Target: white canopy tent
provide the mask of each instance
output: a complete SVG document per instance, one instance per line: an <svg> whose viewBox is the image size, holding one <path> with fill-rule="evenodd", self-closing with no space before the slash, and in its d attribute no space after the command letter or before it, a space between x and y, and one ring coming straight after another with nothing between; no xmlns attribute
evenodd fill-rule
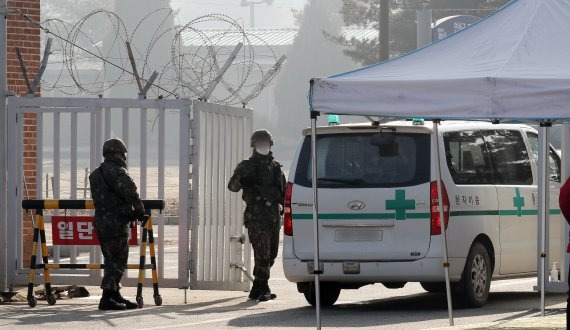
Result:
<svg viewBox="0 0 570 330"><path fill-rule="evenodd" d="M434 120L434 129L437 134L439 120L455 119L470 120L519 121L540 123L539 148L539 220L541 224L540 251L541 309L544 316L545 249L545 230L548 219L548 144L549 127L554 123L570 120L570 37L570 0L513 0L495 13L466 29L430 45L395 59L353 71L326 78L312 79L309 97L312 123L313 171L316 172L316 119L319 113L373 116L387 118L411 118L418 117ZM319 270L317 180L313 180L314 195L315 243L315 288L319 289ZM443 264L445 270L450 324L453 323L448 271L447 252L445 247ZM319 301L317 292L317 326L320 326ZM440 182L440 165L436 170ZM443 205L441 190L439 205ZM440 160L438 147L436 157ZM446 243L445 228L443 238Z"/></svg>

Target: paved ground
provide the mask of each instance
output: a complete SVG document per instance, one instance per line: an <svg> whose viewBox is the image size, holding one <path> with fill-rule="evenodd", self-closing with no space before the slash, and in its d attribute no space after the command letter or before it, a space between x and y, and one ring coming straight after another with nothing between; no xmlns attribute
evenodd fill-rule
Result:
<svg viewBox="0 0 570 330"><path fill-rule="evenodd" d="M0 306L0 328L30 327L98 329L104 327L151 329L216 329L249 327L282 329L299 328L313 328L315 320L314 309L308 306L303 296L296 291L296 286L284 278L279 259L273 270L273 277L270 284L278 299L264 303L248 301L246 292L188 291L188 303L184 305L184 291L176 289L161 289L164 305L160 307L152 306L152 290L144 289L146 307L140 310L116 312L98 312L97 305L101 291L95 287L89 287L92 297L58 301L56 305L49 307L45 301L40 301L35 309L29 308L26 303L16 303ZM391 290L379 285L366 286L357 290L343 291L336 305L322 310L322 328L414 329L446 328L448 324L445 295L426 293L418 284L410 283L401 289ZM547 318L539 318L539 295L531 290L537 279L528 278L493 282L489 301L485 307L478 309L460 309L455 311L455 323L457 328L518 329L546 329L565 328L565 295L547 295ZM135 295L135 288L124 288L124 294L131 297ZM168 236L175 232L170 227L166 231ZM165 271L174 265L168 261Z"/></svg>

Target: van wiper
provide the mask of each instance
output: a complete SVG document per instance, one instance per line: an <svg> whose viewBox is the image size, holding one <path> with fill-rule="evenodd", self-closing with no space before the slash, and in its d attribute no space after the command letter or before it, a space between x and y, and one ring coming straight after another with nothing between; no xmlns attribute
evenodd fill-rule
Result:
<svg viewBox="0 0 570 330"><path fill-rule="evenodd" d="M339 183L347 184L352 185L362 185L364 182L364 180L360 179L348 179L340 178L326 177L322 177L317 179L320 181L325 181Z"/></svg>

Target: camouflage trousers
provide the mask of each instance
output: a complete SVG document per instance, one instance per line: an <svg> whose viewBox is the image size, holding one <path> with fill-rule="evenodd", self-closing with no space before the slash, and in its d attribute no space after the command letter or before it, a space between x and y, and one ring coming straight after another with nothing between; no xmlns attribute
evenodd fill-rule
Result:
<svg viewBox="0 0 570 330"><path fill-rule="evenodd" d="M102 235L98 235L100 243L101 250L104 257L104 276L100 287L104 290L118 291L120 282L127 265L129 249L128 240L128 236L115 236L106 238Z"/></svg>
<svg viewBox="0 0 570 330"><path fill-rule="evenodd" d="M248 223L248 235L254 251L254 258L255 264L253 274L256 280L267 281L270 277L270 269L274 263L278 253L280 227L279 223L271 224L257 225L253 223Z"/></svg>

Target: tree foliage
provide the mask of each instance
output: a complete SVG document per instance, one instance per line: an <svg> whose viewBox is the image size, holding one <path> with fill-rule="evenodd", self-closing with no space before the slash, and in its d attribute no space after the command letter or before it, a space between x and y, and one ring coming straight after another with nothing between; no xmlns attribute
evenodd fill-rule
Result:
<svg viewBox="0 0 570 330"><path fill-rule="evenodd" d="M278 112L278 119L271 128L280 136L279 148L285 144L296 145L300 131L309 125L309 111L308 98L309 82L311 78L327 76L354 68L356 64L350 58L343 54L341 46L331 41L325 34L332 35L339 35L342 27L342 18L337 14L341 7L341 0L308 0L302 12L298 13L296 17L299 27L293 46L287 53L287 60L277 78L274 97Z"/></svg>
<svg viewBox="0 0 570 330"><path fill-rule="evenodd" d="M408 52L416 48L416 11L424 6L424 2L429 4L427 8L433 9L433 19L437 20L444 17L456 15L471 15L479 17L485 17L508 2L508 0L432 0L428 2L419 0L390 0L390 48L392 57ZM344 0L340 13L343 18L345 25L366 27L379 30L379 8L380 0ZM379 42L378 37L367 40L347 39L341 36L331 38L345 47L344 53L362 65L369 65L379 61Z"/></svg>

